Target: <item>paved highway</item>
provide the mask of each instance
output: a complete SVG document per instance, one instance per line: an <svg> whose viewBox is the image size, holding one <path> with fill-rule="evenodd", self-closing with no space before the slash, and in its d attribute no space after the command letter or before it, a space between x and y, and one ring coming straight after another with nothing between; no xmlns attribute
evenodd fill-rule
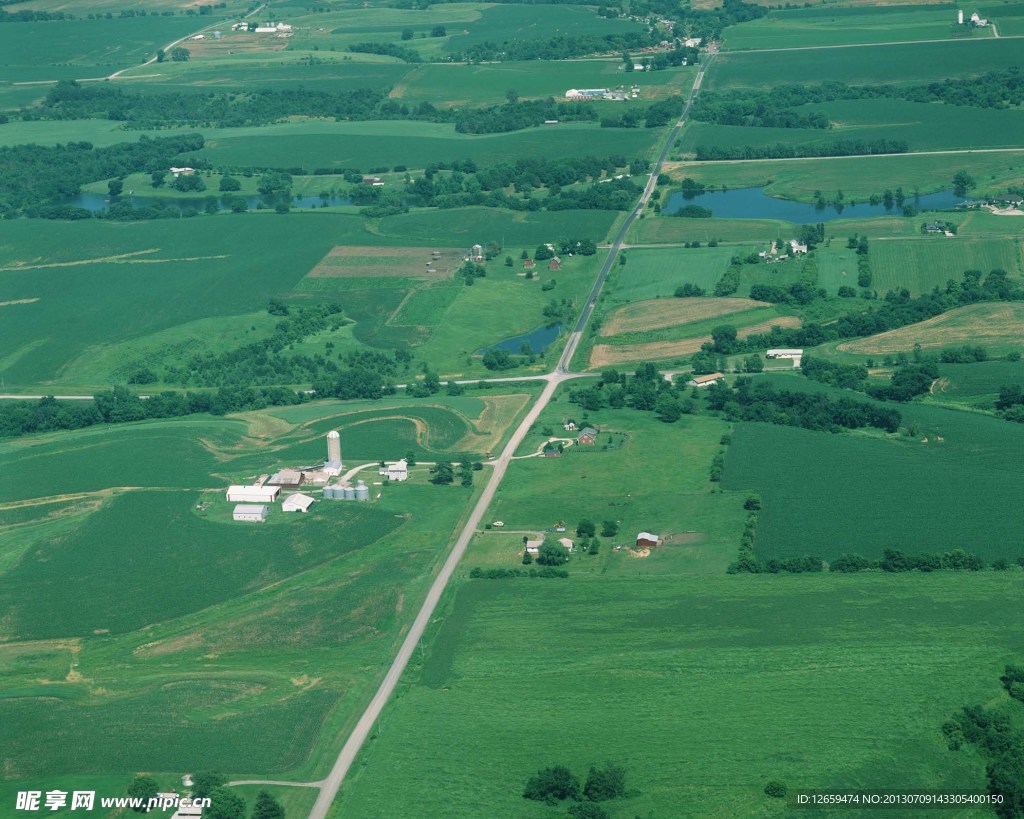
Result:
<svg viewBox="0 0 1024 819"><path fill-rule="evenodd" d="M445 589L492 502L514 453L561 383L576 376L569 369L598 298L631 225L643 212L657 183L657 178L684 123L702 83L705 72L716 56L712 50L698 73L681 117L668 136L637 205L624 220L611 245L608 254L554 371L543 378L547 382L540 395L514 432L500 455L490 463L493 469L456 542L431 586L413 623L376 693L360 718L338 756L330 772L320 785L320 792L310 814L310 819L325 819L347 773L393 692L428 624Z"/></svg>

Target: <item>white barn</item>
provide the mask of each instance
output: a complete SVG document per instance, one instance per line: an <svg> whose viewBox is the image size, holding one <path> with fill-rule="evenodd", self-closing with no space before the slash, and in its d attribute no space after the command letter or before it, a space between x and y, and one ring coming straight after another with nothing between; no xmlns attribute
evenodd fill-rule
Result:
<svg viewBox="0 0 1024 819"><path fill-rule="evenodd" d="M408 464L406 459L402 459L394 463L388 464L379 470L379 474L385 476L388 480L399 481L404 481L408 479Z"/></svg>
<svg viewBox="0 0 1024 819"><path fill-rule="evenodd" d="M765 356L770 359L786 358L787 359L801 359L803 354L803 349L789 349L782 348L778 349L768 349Z"/></svg>
<svg viewBox="0 0 1024 819"><path fill-rule="evenodd" d="M263 522L266 520L268 509L267 505L261 504L240 504L235 506L233 513L233 520L237 521L252 522Z"/></svg>
<svg viewBox="0 0 1024 819"><path fill-rule="evenodd" d="M258 486L232 485L227 489L226 498L227 502L244 503L270 503L276 500L280 491L280 486Z"/></svg>
<svg viewBox="0 0 1024 819"><path fill-rule="evenodd" d="M282 511L287 512L299 512L306 513L314 502L314 498L301 493L296 493L285 499L282 503Z"/></svg>

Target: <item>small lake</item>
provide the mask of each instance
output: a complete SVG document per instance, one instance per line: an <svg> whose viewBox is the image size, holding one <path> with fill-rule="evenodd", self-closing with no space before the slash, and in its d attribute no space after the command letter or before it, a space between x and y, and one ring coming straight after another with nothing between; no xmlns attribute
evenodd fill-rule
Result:
<svg viewBox="0 0 1024 819"><path fill-rule="evenodd" d="M666 201L662 213L673 214L689 204L711 209L713 216L719 218L764 219L782 220L800 224L810 224L844 218L860 218L902 214L902 208L894 204L887 209L883 203L872 205L867 200L839 206L829 205L821 207L815 204L776 198L765 194L763 187L706 192L689 198L678 190ZM903 204L911 204L918 210L948 210L967 200L954 194L951 189L917 197L908 196Z"/></svg>
<svg viewBox="0 0 1024 819"><path fill-rule="evenodd" d="M212 193L203 197L169 198L122 195L117 201L130 203L133 207L138 208L159 204L163 206L183 208L192 207L201 212L205 210L208 201L212 200L216 202L219 210L228 210L229 206L224 204L222 193ZM320 208L325 206L352 205L351 198L334 195L323 197L319 195L292 196L290 203L292 208ZM107 195L94 193L82 192L78 196L59 203L86 209L94 213L108 209L111 203ZM249 209L254 210L261 204L266 208L272 209L280 199L274 197L254 196L243 196ZM228 192L227 196L238 196Z"/></svg>
<svg viewBox="0 0 1024 819"><path fill-rule="evenodd" d="M481 349L481 353L491 350L504 350L512 354L521 354L523 343L529 343L532 353L541 353L553 342L558 338L562 327L561 323L538 327L527 333L503 340L497 343Z"/></svg>

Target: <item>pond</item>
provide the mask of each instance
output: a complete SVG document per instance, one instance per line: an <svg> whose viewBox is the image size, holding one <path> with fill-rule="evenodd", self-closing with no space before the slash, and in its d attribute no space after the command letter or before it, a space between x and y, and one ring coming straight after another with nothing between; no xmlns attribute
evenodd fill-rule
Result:
<svg viewBox="0 0 1024 819"><path fill-rule="evenodd" d="M220 194L213 194L202 197L174 198L121 196L118 201L130 203L134 208L156 205L184 208L192 207L201 212L205 210L209 200L216 201L219 210L228 210ZM334 195L323 197L319 195L292 196L290 203L292 208L318 208L328 205L334 206L352 204L351 198ZM95 213L105 210L111 205L108 195L83 192L76 197L64 201L59 204L83 208ZM273 197L255 196L243 196L249 209L254 210L262 203L265 208L273 208L279 200Z"/></svg>
<svg viewBox="0 0 1024 819"><path fill-rule="evenodd" d="M663 208L663 213L671 214L688 205L697 205L711 210L714 217L725 218L768 219L783 220L799 224L810 224L844 218L859 218L900 214L903 210L895 204L887 209L883 203L873 205L866 201L859 201L855 204L819 206L815 204L776 198L765 194L762 187L707 192L687 198L681 191L674 192ZM917 210L941 210L950 209L967 200L954 194L952 189L915 197L908 196L904 203L914 205Z"/></svg>
<svg viewBox="0 0 1024 819"><path fill-rule="evenodd" d="M562 327L561 323L542 326L534 329L527 333L506 339L479 350L482 353L492 349L497 350L504 350L512 354L520 354L523 350L523 345L528 343L532 353L541 353L553 342L559 337Z"/></svg>

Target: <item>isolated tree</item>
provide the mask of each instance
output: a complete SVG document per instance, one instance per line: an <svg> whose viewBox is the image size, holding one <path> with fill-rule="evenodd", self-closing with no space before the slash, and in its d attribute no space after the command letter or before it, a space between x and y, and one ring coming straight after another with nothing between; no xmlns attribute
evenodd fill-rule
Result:
<svg viewBox="0 0 1024 819"><path fill-rule="evenodd" d="M597 802L618 798L625 794L625 768L610 763L603 768L599 769L591 767L584 787L584 795L591 800Z"/></svg>
<svg viewBox="0 0 1024 819"><path fill-rule="evenodd" d="M115 197L120 196L123 191L123 180L119 179L113 179L108 182L108 192L110 197Z"/></svg>
<svg viewBox="0 0 1024 819"><path fill-rule="evenodd" d="M658 396L654 409L658 417L662 422L669 423L675 423L681 417L682 411L678 399L669 393L665 392Z"/></svg>
<svg viewBox="0 0 1024 819"><path fill-rule="evenodd" d="M508 89L505 93L506 98L509 103L513 104L517 103L519 99L519 95L517 91L513 89Z"/></svg>
<svg viewBox="0 0 1024 819"><path fill-rule="evenodd" d="M557 765L541 769L529 779L523 793L524 798L554 804L560 800L571 799L578 799L580 792L580 784L578 778L573 775L569 769L564 766Z"/></svg>
<svg viewBox="0 0 1024 819"><path fill-rule="evenodd" d="M436 463L430 470L430 481L436 485L448 485L454 482L454 471L451 462L444 462Z"/></svg>
<svg viewBox="0 0 1024 819"><path fill-rule="evenodd" d="M152 188L159 188L164 184L167 173L166 171L159 170L152 172L151 176Z"/></svg>
<svg viewBox="0 0 1024 819"><path fill-rule="evenodd" d="M764 789L764 793L769 796L776 798L784 798L787 793L787 786L783 782L776 780L772 780L767 783Z"/></svg>
<svg viewBox="0 0 1024 819"><path fill-rule="evenodd" d="M166 58L166 54L165 49L161 48L156 51L156 62L160 63L164 62Z"/></svg>
<svg viewBox="0 0 1024 819"><path fill-rule="evenodd" d="M712 329L711 333L715 352L724 355L728 355L737 352L739 348L737 337L737 328L727 325L721 325Z"/></svg>
<svg viewBox="0 0 1024 819"><path fill-rule="evenodd" d="M744 502L744 509L750 511L759 511L762 507L761 497L755 493L748 495Z"/></svg>
<svg viewBox="0 0 1024 819"><path fill-rule="evenodd" d="M409 28L404 28L401 33L401 39L404 41L408 41L414 38L414 33L413 29Z"/></svg>
<svg viewBox="0 0 1024 819"><path fill-rule="evenodd" d="M568 562L569 558L567 549L561 543L556 540L548 538L544 540L538 551L537 564L548 566L561 566Z"/></svg>
<svg viewBox="0 0 1024 819"><path fill-rule="evenodd" d="M599 805L593 802L585 801L574 803L568 810L568 816L572 819L610 819L610 815Z"/></svg>
<svg viewBox="0 0 1024 819"><path fill-rule="evenodd" d="M416 455L414 451L411 450L406 453L405 460L407 461L407 465L411 467L416 465Z"/></svg>
<svg viewBox="0 0 1024 819"><path fill-rule="evenodd" d="M246 803L238 794L226 787L221 786L209 794L211 805L203 811L203 819L244 819L246 812Z"/></svg>
<svg viewBox="0 0 1024 819"><path fill-rule="evenodd" d="M446 36L446 27L442 25L438 25L433 28L431 32L431 36L437 38Z"/></svg>
<svg viewBox="0 0 1024 819"><path fill-rule="evenodd" d="M504 262L505 266L510 267L514 267L514 261L511 255L506 255Z"/></svg>
<svg viewBox="0 0 1024 819"><path fill-rule="evenodd" d="M522 565L530 565L534 562L532 556L529 551L524 549L522 561Z"/></svg>
<svg viewBox="0 0 1024 819"><path fill-rule="evenodd" d="M170 53L172 61L183 62L189 60L190 56L189 50L183 47L179 46L172 49Z"/></svg>
<svg viewBox="0 0 1024 819"><path fill-rule="evenodd" d="M195 798L204 798L211 795L213 791L219 788L227 783L227 779L224 775L217 773L208 773L197 773L193 777L192 796Z"/></svg>
<svg viewBox="0 0 1024 819"><path fill-rule="evenodd" d="M520 255L520 259L524 261L529 259L529 255L527 250L523 249Z"/></svg>
<svg viewBox="0 0 1024 819"><path fill-rule="evenodd" d="M267 791L261 791L257 794L252 815L252 819L284 819L285 813L283 806Z"/></svg>
<svg viewBox="0 0 1024 819"><path fill-rule="evenodd" d="M235 177L226 175L221 177L219 184L219 190L223 192L230 192L239 191L241 188L241 182Z"/></svg>
<svg viewBox="0 0 1024 819"><path fill-rule="evenodd" d="M128 796L137 799L148 801L150 799L155 797L159 791L158 783L150 776L141 775L135 777L128 787L127 792ZM149 809L144 806L137 806L132 809L137 812L145 812Z"/></svg>
<svg viewBox="0 0 1024 819"><path fill-rule="evenodd" d="M578 524L576 528L576 534L581 537L591 537L595 535L596 531L596 527L594 523L588 519L583 519Z"/></svg>
<svg viewBox="0 0 1024 819"><path fill-rule="evenodd" d="M616 521L612 520L606 520L602 522L601 537L614 537L618 532L618 525Z"/></svg>
<svg viewBox="0 0 1024 819"><path fill-rule="evenodd" d="M954 194L962 197L967 195L969 189L975 187L975 180L964 170L960 170L953 177Z"/></svg>

